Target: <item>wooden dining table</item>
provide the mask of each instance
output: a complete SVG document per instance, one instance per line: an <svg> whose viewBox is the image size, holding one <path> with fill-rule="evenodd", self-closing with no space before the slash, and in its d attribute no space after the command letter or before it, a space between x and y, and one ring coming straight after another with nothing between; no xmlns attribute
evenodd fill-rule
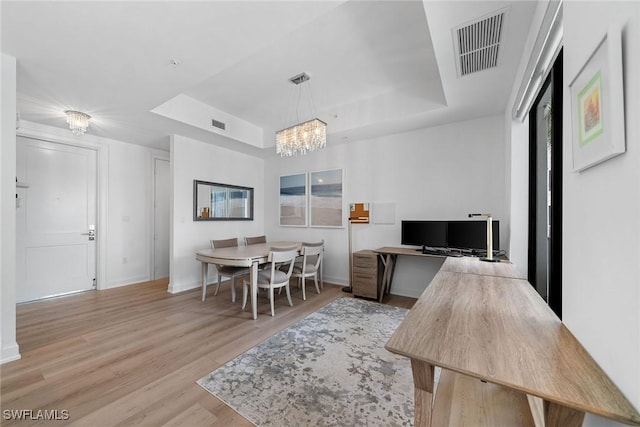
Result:
<svg viewBox="0 0 640 427"><path fill-rule="evenodd" d="M258 265L268 261L269 251L271 247L285 247L296 246L299 252L301 248L301 242L280 241L257 244L211 249L204 249L196 252L196 259L201 262L201 285L204 287L207 281L209 264L242 267L249 267L251 286L251 301L253 320L257 319L257 298L258 290L257 285Z"/></svg>

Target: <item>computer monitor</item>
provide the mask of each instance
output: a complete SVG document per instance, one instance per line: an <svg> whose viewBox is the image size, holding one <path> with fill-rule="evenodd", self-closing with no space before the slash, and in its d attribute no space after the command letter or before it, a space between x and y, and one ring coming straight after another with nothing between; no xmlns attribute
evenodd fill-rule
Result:
<svg viewBox="0 0 640 427"><path fill-rule="evenodd" d="M404 220L401 223L401 244L406 245L434 247L447 247L447 221Z"/></svg>
<svg viewBox="0 0 640 427"><path fill-rule="evenodd" d="M487 222L480 220L468 220L464 221L449 221L447 233L447 246L451 248L478 250L486 250L487 246ZM499 250L499 221L493 219L492 223L493 241L493 250Z"/></svg>

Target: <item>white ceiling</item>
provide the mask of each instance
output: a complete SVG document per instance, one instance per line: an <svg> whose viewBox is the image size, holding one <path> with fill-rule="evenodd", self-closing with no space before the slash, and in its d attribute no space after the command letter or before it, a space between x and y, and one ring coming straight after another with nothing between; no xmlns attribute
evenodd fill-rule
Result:
<svg viewBox="0 0 640 427"><path fill-rule="evenodd" d="M22 119L58 127L66 127L64 109L84 111L93 117L88 133L157 148L168 149L168 135L176 133L260 156L273 155L274 132L297 119L310 119L307 97L296 109L296 87L287 79L303 71L311 76L310 84L316 115L328 123L329 145L503 112L537 2L432 1L206 1L78 2L1 1L2 52L18 58L18 108ZM507 17L498 67L459 78L456 71L452 28L507 7ZM244 126L258 132L259 138L249 141L233 131ZM211 117L231 124L224 133L210 126Z"/></svg>

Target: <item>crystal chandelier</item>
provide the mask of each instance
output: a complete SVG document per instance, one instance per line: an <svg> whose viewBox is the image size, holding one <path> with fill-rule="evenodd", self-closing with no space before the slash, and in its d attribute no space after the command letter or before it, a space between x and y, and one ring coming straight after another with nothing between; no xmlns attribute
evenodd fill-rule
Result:
<svg viewBox="0 0 640 427"><path fill-rule="evenodd" d="M326 123L316 118L306 122L281 130L276 133L276 152L282 156L290 156L298 154L304 155L309 152L326 147Z"/></svg>
<svg viewBox="0 0 640 427"><path fill-rule="evenodd" d="M276 152L282 157L300 154L302 155L326 147L326 123L316 117L312 119L281 130L276 132ZM289 79L294 84L299 85L311 79L306 73L302 73ZM311 93L309 88L310 109L313 117ZM298 105L300 100L301 88L299 88L298 97ZM296 117L297 115L297 105L296 107Z"/></svg>
<svg viewBox="0 0 640 427"><path fill-rule="evenodd" d="M70 110L66 110L65 113L67 117L67 122L72 133L76 135L81 135L85 133L88 127L91 116L81 112L77 111Z"/></svg>

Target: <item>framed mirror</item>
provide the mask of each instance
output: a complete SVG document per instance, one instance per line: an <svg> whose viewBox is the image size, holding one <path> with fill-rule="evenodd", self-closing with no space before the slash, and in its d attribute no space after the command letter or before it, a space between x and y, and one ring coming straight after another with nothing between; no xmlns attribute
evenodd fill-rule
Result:
<svg viewBox="0 0 640 427"><path fill-rule="evenodd" d="M193 209L193 217L194 221L237 220L253 220L253 188L225 184L194 180Z"/></svg>

